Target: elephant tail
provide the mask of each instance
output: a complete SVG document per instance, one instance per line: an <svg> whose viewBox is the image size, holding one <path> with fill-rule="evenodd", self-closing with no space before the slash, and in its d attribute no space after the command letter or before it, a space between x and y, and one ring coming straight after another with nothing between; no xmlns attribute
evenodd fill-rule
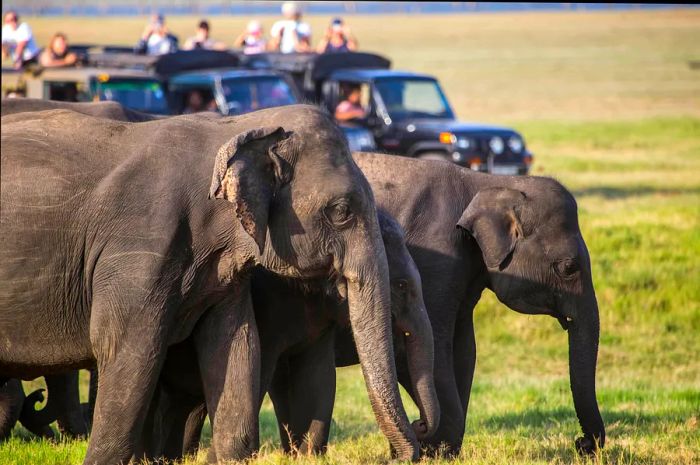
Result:
<svg viewBox="0 0 700 465"><path fill-rule="evenodd" d="M44 400L44 389L38 389L27 395L21 411L19 420L24 427L35 435L45 438L52 439L55 437L53 430L48 426L57 419L57 415L49 405L40 410L35 410L35 404Z"/></svg>

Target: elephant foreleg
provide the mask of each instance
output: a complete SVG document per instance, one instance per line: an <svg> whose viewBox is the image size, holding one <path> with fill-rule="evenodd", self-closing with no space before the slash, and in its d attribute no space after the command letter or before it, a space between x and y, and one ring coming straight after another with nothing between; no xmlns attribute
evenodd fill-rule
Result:
<svg viewBox="0 0 700 465"><path fill-rule="evenodd" d="M91 321L90 338L96 354L100 379L96 399L92 432L84 464L104 464L129 463L140 441L144 421L155 389L166 352L166 325L161 319L168 314L167 309L153 304L146 306L142 304L129 315L144 315L144 321L133 321L120 332L114 332L120 324L112 320L113 316L123 314L113 308L112 299L97 294L93 300L92 315L100 315Z"/></svg>

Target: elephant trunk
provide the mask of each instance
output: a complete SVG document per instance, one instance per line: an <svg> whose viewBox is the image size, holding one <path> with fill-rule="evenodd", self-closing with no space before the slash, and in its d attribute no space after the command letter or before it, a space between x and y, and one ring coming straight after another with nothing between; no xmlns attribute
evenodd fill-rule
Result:
<svg viewBox="0 0 700 465"><path fill-rule="evenodd" d="M440 420L440 407L434 383L434 351L432 330L426 310L422 306L412 313L412 317L408 322L397 318L398 326L404 334L407 359L414 401L415 401L420 411L420 420L413 422L413 427L419 440L424 440L432 436L438 428Z"/></svg>
<svg viewBox="0 0 700 465"><path fill-rule="evenodd" d="M570 382L576 413L584 435L576 441L577 450L583 454L590 454L603 447L605 440L605 430L604 425L597 402L595 381L599 336L599 315L597 302L594 291L590 290L587 297L583 299L584 305L574 310L572 318L568 325ZM570 312L564 312L568 316Z"/></svg>
<svg viewBox="0 0 700 465"><path fill-rule="evenodd" d="M385 281L384 285L364 282L356 277L346 275L350 321L370 401L380 429L388 439L400 460L417 460L419 456L419 445L404 410L399 393L394 359L390 313L387 272L381 274L379 269L370 274L377 277L378 282ZM367 261L367 266L377 268L376 264Z"/></svg>

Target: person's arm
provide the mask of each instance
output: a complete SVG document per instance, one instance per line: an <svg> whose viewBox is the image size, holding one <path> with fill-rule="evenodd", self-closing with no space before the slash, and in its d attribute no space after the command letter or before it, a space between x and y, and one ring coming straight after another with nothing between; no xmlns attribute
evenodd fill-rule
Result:
<svg viewBox="0 0 700 465"><path fill-rule="evenodd" d="M343 32L347 41L347 46L350 51L356 51L358 48L358 42L354 35L352 33L349 27L345 26L343 30Z"/></svg>
<svg viewBox="0 0 700 465"><path fill-rule="evenodd" d="M316 50L316 52L320 54L325 52L326 48L330 39L330 35L331 33L330 28L327 28L324 36L318 44Z"/></svg>
<svg viewBox="0 0 700 465"><path fill-rule="evenodd" d="M71 66L75 64L77 60L77 56L74 52L69 53L63 58L57 59L52 56L48 48L40 53L39 62L43 67L54 67Z"/></svg>
<svg viewBox="0 0 700 465"><path fill-rule="evenodd" d="M185 42L183 46L183 50L193 50L195 47L195 40L192 36L185 41Z"/></svg>
<svg viewBox="0 0 700 465"><path fill-rule="evenodd" d="M146 54L148 47L148 41L150 37L153 33L153 26L150 22L145 28L134 49L135 54Z"/></svg>
<svg viewBox="0 0 700 465"><path fill-rule="evenodd" d="M39 57L39 62L41 66L46 67L50 67L54 66L54 61L50 53L48 47L41 52L41 53Z"/></svg>
<svg viewBox="0 0 700 465"><path fill-rule="evenodd" d="M336 108L334 116L336 120L341 121L345 121L353 119L363 118L365 115L365 110L355 108L349 104L345 101L342 101Z"/></svg>
<svg viewBox="0 0 700 465"><path fill-rule="evenodd" d="M22 58L23 52L28 42L27 40L23 40L18 42L17 45L15 52L15 56L13 57L12 58L16 68L17 68L21 67L22 63Z"/></svg>
<svg viewBox="0 0 700 465"><path fill-rule="evenodd" d="M233 45L235 46L233 47L239 48L243 47L244 43L245 43L246 33L244 33L246 32L242 33L235 39Z"/></svg>

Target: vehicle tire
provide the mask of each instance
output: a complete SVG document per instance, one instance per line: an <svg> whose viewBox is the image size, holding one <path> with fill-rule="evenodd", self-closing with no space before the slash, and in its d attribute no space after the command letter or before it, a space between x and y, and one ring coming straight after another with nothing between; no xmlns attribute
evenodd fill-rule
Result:
<svg viewBox="0 0 700 465"><path fill-rule="evenodd" d="M419 154L418 153L417 158L426 160L430 160L447 161L451 162L448 154L441 152L423 152Z"/></svg>

